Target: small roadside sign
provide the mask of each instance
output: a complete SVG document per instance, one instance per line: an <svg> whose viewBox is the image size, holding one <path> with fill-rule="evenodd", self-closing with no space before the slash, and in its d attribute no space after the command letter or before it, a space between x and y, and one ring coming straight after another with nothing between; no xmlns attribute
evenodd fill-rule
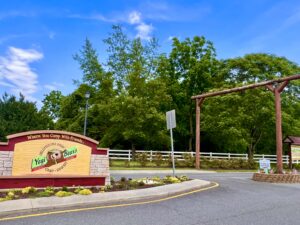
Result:
<svg viewBox="0 0 300 225"><path fill-rule="evenodd" d="M168 130L172 129L176 127L176 121L175 110L171 110L171 111L166 112L167 128Z"/></svg>
<svg viewBox="0 0 300 225"><path fill-rule="evenodd" d="M260 169L271 169L270 162L270 160L266 159L260 159L259 162Z"/></svg>
<svg viewBox="0 0 300 225"><path fill-rule="evenodd" d="M175 177L175 166L174 151L173 138L173 134L172 129L176 127L176 123L175 110L173 110L166 112L167 128L169 130L170 130L171 145L172 161L173 173L173 177Z"/></svg>

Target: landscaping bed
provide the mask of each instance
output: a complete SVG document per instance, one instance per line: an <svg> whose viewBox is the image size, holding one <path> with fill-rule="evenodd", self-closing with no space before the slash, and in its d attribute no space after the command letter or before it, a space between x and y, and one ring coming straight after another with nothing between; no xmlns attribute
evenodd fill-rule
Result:
<svg viewBox="0 0 300 225"><path fill-rule="evenodd" d="M34 198L55 196L60 197L64 197L74 195L76 194L81 195L89 195L93 193L98 193L118 191L131 190L149 188L164 185L166 184L179 183L190 180L187 176L171 177L173 176L167 176L163 178L157 177L148 178L134 179L122 177L119 181L115 181L112 177L111 180L111 185L107 185L102 187L92 187L88 188L80 187L63 187L61 188L47 187L43 189L37 189L33 187L27 187L22 189L14 190L9 190L0 192L0 202L10 200L19 199Z"/></svg>
<svg viewBox="0 0 300 225"><path fill-rule="evenodd" d="M272 174L258 173L254 173L252 179L255 181L263 182L276 183L300 183L300 175L298 174Z"/></svg>

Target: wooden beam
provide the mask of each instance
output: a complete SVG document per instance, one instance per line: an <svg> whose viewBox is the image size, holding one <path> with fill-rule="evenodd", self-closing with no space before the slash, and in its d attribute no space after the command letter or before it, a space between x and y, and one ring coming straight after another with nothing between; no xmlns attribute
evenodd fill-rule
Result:
<svg viewBox="0 0 300 225"><path fill-rule="evenodd" d="M275 83L281 83L285 81L288 81L300 79L300 74L298 74L296 75L290 76L272 80L259 83L252 84L240 87L233 88L229 89L211 92L205 93L200 95L192 96L191 99L197 99L215 96L222 95L235 92L238 92L243 90L252 89L259 87L270 85L274 84Z"/></svg>

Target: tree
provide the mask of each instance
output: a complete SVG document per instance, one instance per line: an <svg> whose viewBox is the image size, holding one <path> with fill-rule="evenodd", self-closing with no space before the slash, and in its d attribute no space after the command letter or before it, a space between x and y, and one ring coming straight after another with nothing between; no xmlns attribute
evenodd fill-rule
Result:
<svg viewBox="0 0 300 225"><path fill-rule="evenodd" d="M19 100L15 96L11 96L5 93L0 100L0 140L4 141L7 135L22 132L33 130L40 130L49 129L53 128L53 124L51 118L46 114L42 111L38 112L35 103L30 102L25 100L24 96L20 94Z"/></svg>
<svg viewBox="0 0 300 225"><path fill-rule="evenodd" d="M62 95L61 91L52 90L49 94L45 95L45 97L42 102L43 102L43 106L41 110L43 112L47 114L55 121L60 117L60 110L62 101L64 96Z"/></svg>
<svg viewBox="0 0 300 225"><path fill-rule="evenodd" d="M176 128L175 135L183 137L186 141L188 137L188 149L190 152L193 148L194 112L194 105L190 98L194 95L207 91L212 87L214 77L216 73L217 60L216 59L216 53L212 43L203 37L195 36L192 40L188 38L181 42L176 38L173 39L173 47L169 56L169 63L164 55L160 57L160 62L158 67L158 71L165 80L166 82L173 100L173 107L177 110L178 128Z"/></svg>

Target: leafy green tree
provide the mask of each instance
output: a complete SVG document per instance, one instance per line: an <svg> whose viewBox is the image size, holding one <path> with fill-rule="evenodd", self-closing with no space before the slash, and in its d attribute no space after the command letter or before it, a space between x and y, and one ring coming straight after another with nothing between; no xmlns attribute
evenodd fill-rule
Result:
<svg viewBox="0 0 300 225"><path fill-rule="evenodd" d="M212 86L214 77L216 73L217 62L216 57L216 53L212 43L203 37L195 36L193 39L187 38L183 41L180 41L176 38L173 39L173 47L168 59L166 56L161 56L158 66L158 72L165 80L169 88L169 92L172 97L172 107L176 109L178 121L178 127L176 128L175 135L181 142L185 144L184 148L190 151L193 149L194 123L194 102L191 101L191 96L202 93L209 90ZM188 143L185 142L188 138Z"/></svg>
<svg viewBox="0 0 300 225"><path fill-rule="evenodd" d="M43 106L41 110L43 112L49 115L52 119L53 120L57 120L60 116L60 110L62 101L64 96L62 95L61 91L59 91L53 90L55 91L51 91L49 94L45 95L45 97L42 102L43 102Z"/></svg>
<svg viewBox="0 0 300 225"><path fill-rule="evenodd" d="M33 130L38 130L51 129L53 128L53 124L51 119L48 115L43 112L39 112L36 107L35 103L30 102L25 100L24 96L21 94L18 100L15 96L11 96L5 93L0 100L0 140L4 141L7 135L22 132Z"/></svg>

